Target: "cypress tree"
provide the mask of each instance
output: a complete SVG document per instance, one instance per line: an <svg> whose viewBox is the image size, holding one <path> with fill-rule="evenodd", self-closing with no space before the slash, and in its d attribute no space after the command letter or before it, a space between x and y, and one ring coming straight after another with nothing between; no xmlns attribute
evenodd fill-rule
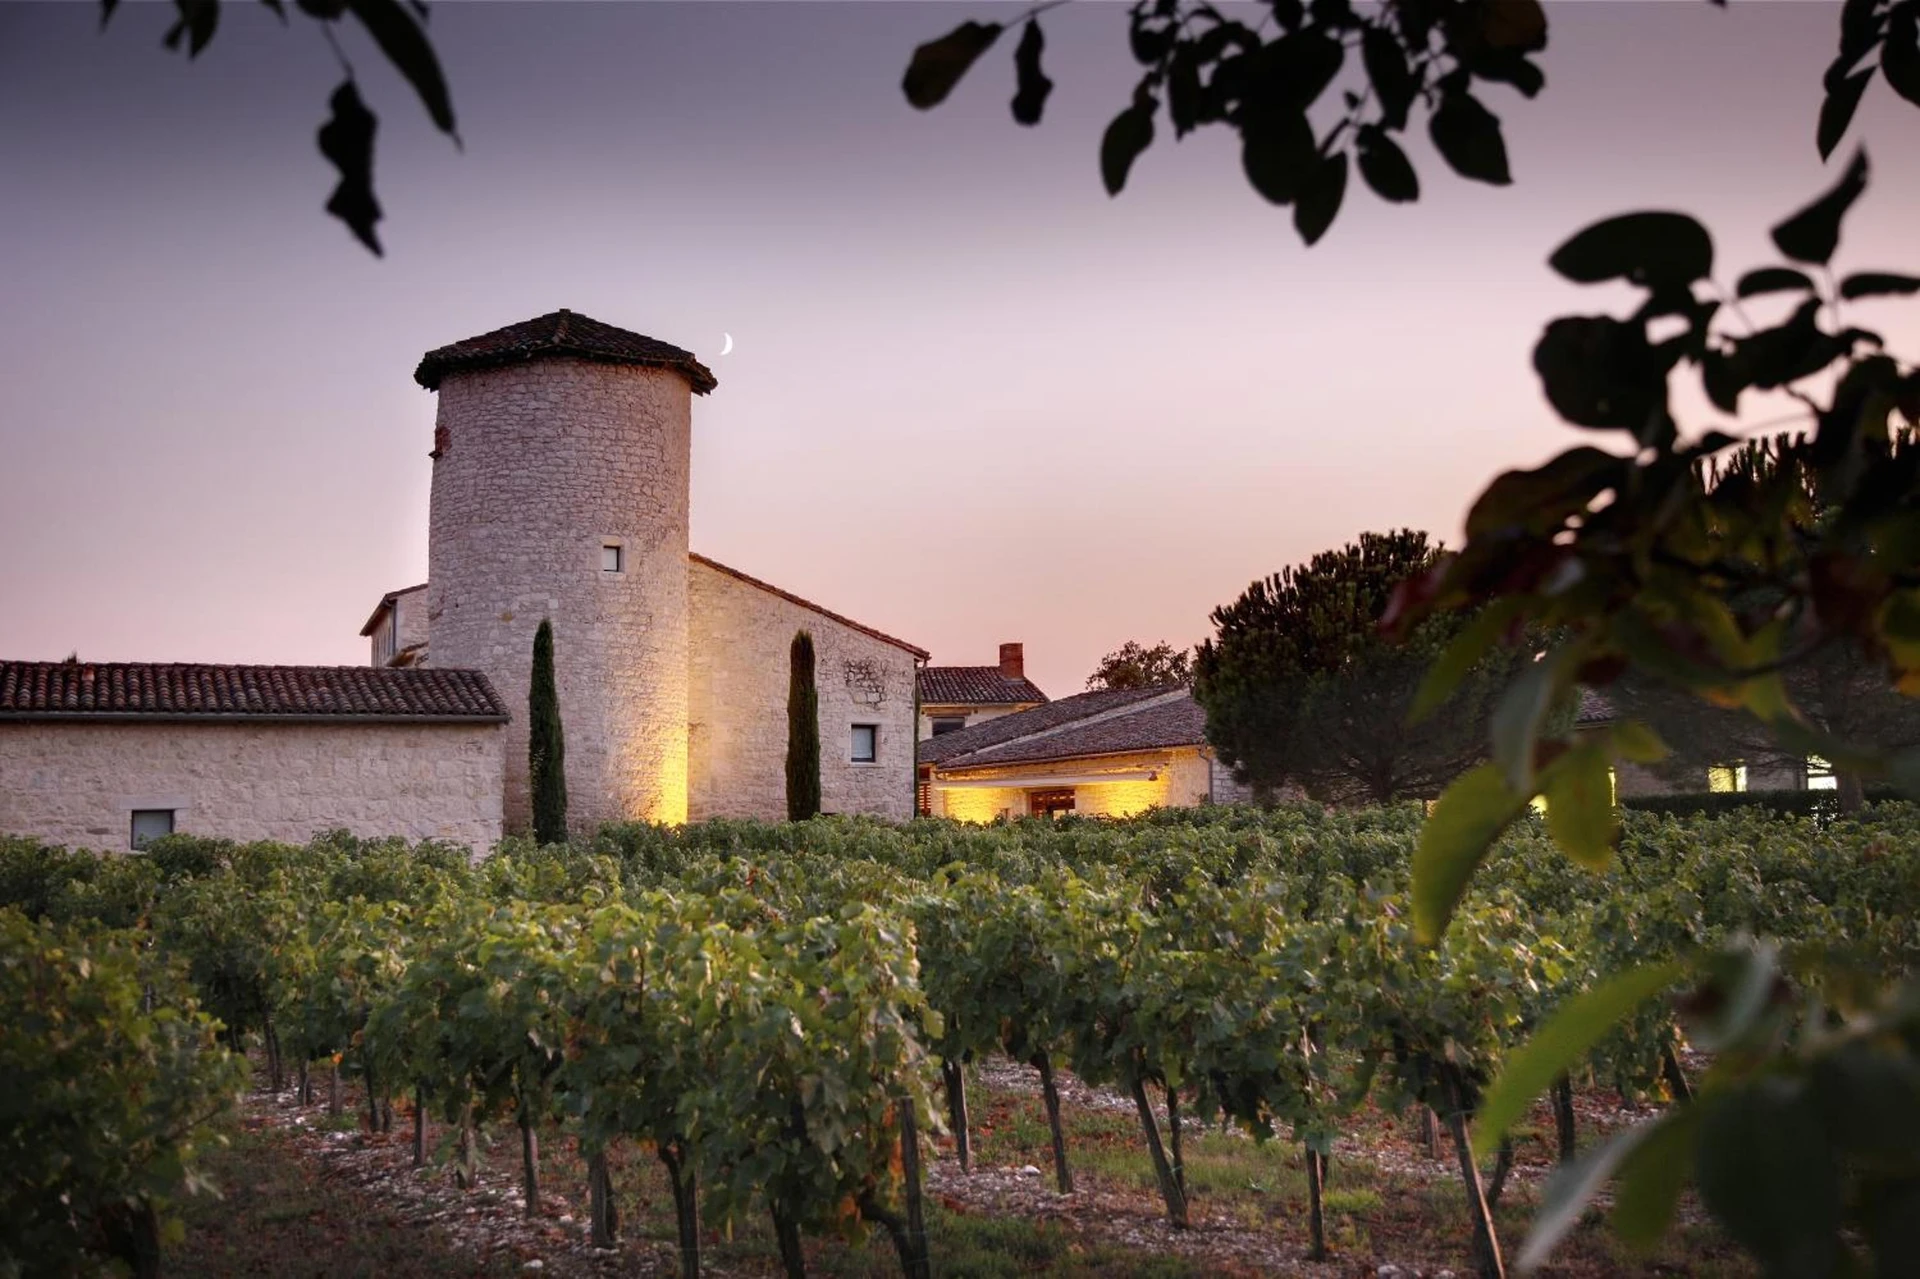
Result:
<svg viewBox="0 0 1920 1279"><path fill-rule="evenodd" d="M564 742L555 681L552 626L549 620L543 619L535 635L529 698L529 767L534 837L539 844L559 843L567 840L567 797L564 761Z"/></svg>
<svg viewBox="0 0 1920 1279"><path fill-rule="evenodd" d="M817 691L815 681L815 655L810 633L803 629L796 633L790 648L790 683L788 699L789 738L786 759L787 803L789 820L800 821L818 815L821 803L820 753Z"/></svg>

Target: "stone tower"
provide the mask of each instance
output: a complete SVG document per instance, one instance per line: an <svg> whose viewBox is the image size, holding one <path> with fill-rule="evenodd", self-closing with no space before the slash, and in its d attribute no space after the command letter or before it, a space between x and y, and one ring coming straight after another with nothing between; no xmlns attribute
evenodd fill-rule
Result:
<svg viewBox="0 0 1920 1279"><path fill-rule="evenodd" d="M691 397L715 389L714 375L685 350L563 310L431 351L421 359L414 379L438 395L429 531L428 652L433 667L483 670L513 713L506 742L505 822L508 830L526 830L530 820L527 707L533 635L542 618L552 618L555 634L556 678L565 736L570 825L582 831L609 820L684 821L687 813L688 721L688 528Z"/></svg>

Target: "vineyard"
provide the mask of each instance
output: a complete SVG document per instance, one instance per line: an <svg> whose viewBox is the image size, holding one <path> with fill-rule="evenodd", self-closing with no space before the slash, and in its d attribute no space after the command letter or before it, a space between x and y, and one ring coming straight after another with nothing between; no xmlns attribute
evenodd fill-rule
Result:
<svg viewBox="0 0 1920 1279"><path fill-rule="evenodd" d="M1551 1011L1629 969L1653 990L1677 980L1659 962L1751 936L1782 946L1768 982L1796 978L1796 954L1819 952L1818 973L1880 982L1908 971L1920 912L1920 810L1886 804L1831 824L1753 814L1679 820L1628 814L1615 869L1595 876L1554 852L1540 827L1525 821L1502 842L1438 948L1413 944L1406 873L1422 820L1418 810L1221 809L983 828L854 820L610 827L589 845L507 844L476 865L458 848L324 837L303 848L165 838L144 857L104 857L0 839L0 1112L8 1212L0 1217L0 1273L67 1273L115 1258L138 1274L157 1274L187 1198L203 1191L205 1152L245 1085L244 1051L262 1061L273 1092L351 1086L367 1130L412 1124L412 1159L470 1183L482 1134L512 1134L528 1214L540 1212L541 1142L576 1142L586 1166L594 1242L618 1237L614 1172L643 1151L671 1188L682 1275L701 1274L703 1241L717 1222L768 1221L786 1274L805 1274L807 1237L880 1235L908 1277L934 1274L923 1200L931 1138L966 1167L971 1157L967 1076L989 1059L1030 1079L1046 1119L1047 1178L1059 1193L1075 1188L1076 1152L1060 1098L1062 1074L1122 1098L1172 1228L1195 1216L1187 1152L1223 1127L1304 1152L1312 1258L1339 1250L1322 1221L1335 1139L1361 1110L1438 1117L1468 1204L1469 1250L1484 1271L1499 1267L1494 1215L1515 1161L1510 1138L1474 1145L1488 1084ZM1721 1009L1655 998L1635 1004L1572 1071L1546 1082L1560 1154L1581 1146L1575 1084L1651 1101L1686 1094ZM1614 1207L1628 1241L1653 1239L1673 1215Z"/></svg>

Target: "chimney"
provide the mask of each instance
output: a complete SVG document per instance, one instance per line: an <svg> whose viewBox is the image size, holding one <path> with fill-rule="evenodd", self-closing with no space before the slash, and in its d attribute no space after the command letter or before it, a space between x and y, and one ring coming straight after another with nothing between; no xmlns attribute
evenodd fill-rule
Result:
<svg viewBox="0 0 1920 1279"><path fill-rule="evenodd" d="M1015 680L1024 678L1023 644L1019 642L1001 643L999 651L999 669L1003 677Z"/></svg>

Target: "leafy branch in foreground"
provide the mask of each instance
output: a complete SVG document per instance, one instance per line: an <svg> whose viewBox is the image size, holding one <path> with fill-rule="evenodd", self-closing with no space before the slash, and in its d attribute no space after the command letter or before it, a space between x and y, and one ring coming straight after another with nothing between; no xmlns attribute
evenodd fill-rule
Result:
<svg viewBox="0 0 1920 1279"><path fill-rule="evenodd" d="M1573 447L1539 468L1499 475L1470 508L1465 547L1401 590L1387 622L1400 630L1461 609L1496 614L1560 637L1512 682L1492 716L1491 762L1459 779L1438 801L1413 860L1416 931L1430 943L1444 933L1483 858L1535 796L1544 796L1554 838L1580 863L1604 868L1618 834L1608 773L1616 763L1656 760L1663 744L1632 719L1588 734L1553 731L1544 710L1582 686L1605 688L1630 674L1757 721L1789 752L1825 757L1844 775L1920 790L1920 748L1852 741L1854 725L1807 713L1798 672L1834 651L1882 673L1884 687L1920 695L1920 454L1908 437L1920 418L1920 372L1851 320L1854 302L1920 293L1920 277L1876 271L1832 277L1843 221L1869 180L1863 153L1832 188L1771 232L1787 263L1746 272L1731 289L1713 283L1714 242L1696 220L1673 212L1634 213L1595 224L1560 247L1550 265L1575 283L1627 282L1645 295L1632 314L1569 316L1548 324L1532 360L1550 404L1575 427L1624 434L1624 450ZM1522 1261L1539 1262L1602 1182L1616 1178L1614 1224L1631 1244L1658 1239L1690 1183L1719 1223L1774 1274L1905 1273L1912 1263L1911 1208L1920 1204L1920 1163L1893 1133L1920 1132L1920 988L1906 972L1860 974L1843 958L1808 948L1783 959L1768 943L1732 943L1688 965L1690 1038L1715 1058L1694 1099L1591 1153L1557 1180ZM1682 970L1663 965L1629 970L1564 1007L1509 1064L1480 1120L1487 1137ZM1672 377L1691 369L1708 403L1730 417L1760 395L1792 407L1800 430L1757 447L1731 425L1684 436L1672 410ZM1434 698L1501 635L1470 627L1429 676Z"/></svg>
<svg viewBox="0 0 1920 1279"><path fill-rule="evenodd" d="M425 28L429 6L420 0L295 0L295 9L316 23L344 69L345 78L329 98L330 115L317 134L319 152L339 171L339 180L325 207L327 212L340 219L373 254L383 253L375 228L382 215L373 187L373 148L378 119L361 98L352 65L341 51L333 29L345 18L352 16L388 62L412 85L434 126L458 143L459 138L447 82ZM219 27L222 0L175 0L177 18L162 40L170 51L185 45L188 58L196 58L209 46ZM104 29L120 7L120 0L101 0L101 24ZM289 21L284 0L260 0L284 25Z"/></svg>
<svg viewBox="0 0 1920 1279"><path fill-rule="evenodd" d="M1547 83L1533 56L1546 49L1549 19L1538 0L1405 0L1359 8L1343 0L1264 0L1258 21L1240 22L1204 0L1138 0L1131 8L1128 42L1144 73L1101 140L1098 163L1108 194L1118 195L1140 155L1152 145L1163 109L1177 141L1204 126L1224 125L1239 134L1245 178L1267 200L1292 209L1295 228L1307 245L1318 241L1338 217L1353 167L1376 196L1390 203L1413 203L1420 195L1420 179L1402 144L1419 107L1435 150L1458 176L1502 187L1512 181L1501 120L1480 96L1490 86L1505 86L1532 100ZM1847 0L1842 12L1839 53L1828 69L1816 140L1823 158L1841 142L1876 70L1901 97L1920 106L1920 0ZM1021 25L1012 113L1021 125L1037 124L1051 83L1040 70L1040 16L1065 0L1046 0L1010 23L970 21L915 49L901 86L910 104L925 111L944 101L1009 26ZM1330 122L1317 133L1313 119Z"/></svg>

